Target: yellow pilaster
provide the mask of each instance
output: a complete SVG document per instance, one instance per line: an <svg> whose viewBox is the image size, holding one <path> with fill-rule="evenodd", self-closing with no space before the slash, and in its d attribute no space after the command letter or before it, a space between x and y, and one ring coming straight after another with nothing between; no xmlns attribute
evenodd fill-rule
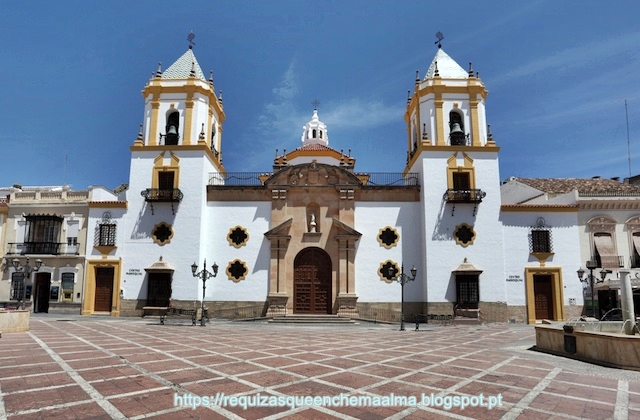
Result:
<svg viewBox="0 0 640 420"><path fill-rule="evenodd" d="M437 94L435 101L436 119L435 123L436 125L436 146L442 145L446 144L445 140L444 129L443 104L442 94Z"/></svg>
<svg viewBox="0 0 640 420"><path fill-rule="evenodd" d="M478 109L478 100L475 98L470 98L469 105L470 103L471 117L471 126L472 146L481 146L480 137Z"/></svg>
<svg viewBox="0 0 640 420"><path fill-rule="evenodd" d="M157 126L158 128L159 112L160 103L158 99L154 99L151 103L151 118L149 130L149 134L148 145L157 145L158 133Z"/></svg>
<svg viewBox="0 0 640 420"><path fill-rule="evenodd" d="M188 145L192 144L193 120L193 108L194 106L193 95L194 94L190 93L185 103L185 116L184 133L183 144Z"/></svg>

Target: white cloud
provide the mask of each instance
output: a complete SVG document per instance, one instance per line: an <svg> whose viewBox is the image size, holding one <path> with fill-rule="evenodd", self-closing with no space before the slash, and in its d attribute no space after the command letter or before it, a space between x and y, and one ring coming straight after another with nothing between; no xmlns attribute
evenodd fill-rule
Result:
<svg viewBox="0 0 640 420"><path fill-rule="evenodd" d="M580 46L566 49L533 61L509 71L498 79L497 77L497 82L504 82L508 79L525 77L535 74L543 74L553 69L567 69L581 67L586 64L603 63L610 57L630 51L635 51L640 40L640 32L634 32L622 36Z"/></svg>
<svg viewBox="0 0 640 420"><path fill-rule="evenodd" d="M333 127L338 128L372 128L401 121L405 110L402 106L389 107L385 106L382 100L363 100L355 98L349 100L340 102L335 106L331 107L328 112L323 114L322 119L327 123L329 130Z"/></svg>

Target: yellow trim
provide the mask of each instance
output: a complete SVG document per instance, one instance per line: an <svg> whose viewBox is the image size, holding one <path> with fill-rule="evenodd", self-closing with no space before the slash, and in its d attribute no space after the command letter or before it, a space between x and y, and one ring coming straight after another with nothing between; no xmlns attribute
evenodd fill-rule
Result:
<svg viewBox="0 0 640 420"><path fill-rule="evenodd" d="M453 234L454 239L457 244L463 247L468 247L466 246L472 245L477 237L477 233L475 231L473 227L465 223L459 224L461 225L456 226L454 231ZM465 227L469 229L473 234L473 235L468 243L463 243L465 242L460 241L456 234L457 231L463 227Z"/></svg>
<svg viewBox="0 0 640 420"><path fill-rule="evenodd" d="M385 226L384 228L380 228L378 234L376 238L380 245L381 246L387 249L390 249L398 245L400 239L400 235L396 229L390 226ZM382 233L387 230L392 230L396 235L396 239L392 244L388 245L382 241L380 237L381 237Z"/></svg>
<svg viewBox="0 0 640 420"><path fill-rule="evenodd" d="M189 79L184 79L187 84L180 86L164 86L160 84L155 84L153 78L148 85L144 89L142 93L146 99L151 94L154 98L161 99L160 94L178 94L190 92L194 94L201 94L207 98L209 102L215 109L220 123L224 122L226 118L223 108L211 87L207 83L205 87L203 82L200 84L196 83L192 80L190 85ZM178 79L172 79L173 83Z"/></svg>
<svg viewBox="0 0 640 420"><path fill-rule="evenodd" d="M101 253L103 259L106 259L108 255L109 254L113 251L117 249L117 246L102 246L98 245L93 247L95 249L99 252Z"/></svg>
<svg viewBox="0 0 640 420"><path fill-rule="evenodd" d="M221 162L216 159L212 151L204 144L195 144L197 145L167 146L163 145L145 146L130 146L130 152L143 152L156 151L161 152L178 150L193 151L200 151L205 153L208 157L211 163L216 166L219 172L226 173L226 172Z"/></svg>
<svg viewBox="0 0 640 420"><path fill-rule="evenodd" d="M527 320L528 324L536 324L535 305L534 282L534 275L551 275L552 291L554 321L565 321L564 302L563 292L562 267L525 267L525 282L526 302Z"/></svg>
<svg viewBox="0 0 640 420"><path fill-rule="evenodd" d="M187 95L187 99L185 102L184 127L183 131L184 135L182 145L188 145L192 144L193 118L193 110L194 106L193 93L189 92Z"/></svg>
<svg viewBox="0 0 640 420"><path fill-rule="evenodd" d="M146 145L152 146L157 145L158 137L158 129L157 131L158 126L159 114L160 102L157 96L154 95L154 99L151 102L151 116L149 130L149 137Z"/></svg>
<svg viewBox="0 0 640 420"><path fill-rule="evenodd" d="M398 263L394 261L390 260L386 260L386 261L380 263L378 269L377 268L377 273L381 281L383 281L388 284L394 283L395 279L389 279L383 275L382 274L382 269L385 265L389 263L394 267L396 272L400 274L400 269Z"/></svg>
<svg viewBox="0 0 640 420"><path fill-rule="evenodd" d="M249 234L246 228L243 227L239 225L237 225L229 230L229 232L227 236L227 239L230 245L238 249L247 244L247 243L249 239ZM237 229L241 229L244 233L246 236L245 240L241 243L240 244L236 244L231 238L232 233Z"/></svg>
<svg viewBox="0 0 640 420"><path fill-rule="evenodd" d="M436 94L435 105L436 116L435 120L436 130L436 135L435 137L436 141L435 145L440 146L445 145L444 129L444 125L443 106L444 102L441 94Z"/></svg>
<svg viewBox="0 0 640 420"><path fill-rule="evenodd" d="M174 236L175 232L172 225L166 222L162 222L155 224L151 231L153 242L157 244L162 246L171 242L171 240ZM153 233L156 229L160 227L161 225L165 225L171 232L171 233L167 239L163 241L160 241Z"/></svg>
<svg viewBox="0 0 640 420"><path fill-rule="evenodd" d="M238 259L234 259L236 260L229 262L225 270L229 280L231 280L236 283L238 283L243 280L247 278L246 277L249 272L248 266L247 266L246 262L243 261ZM234 263L238 262L242 264L245 270L244 275L239 278L236 279L230 272L230 268Z"/></svg>
<svg viewBox="0 0 640 420"><path fill-rule="evenodd" d="M488 92L483 85L465 86L448 86L441 83L435 83L436 81L434 78L434 85L427 85L418 91L418 95L421 97L434 93L439 94L443 93L450 94L467 94L471 97L476 97L479 93L485 100Z"/></svg>
<svg viewBox="0 0 640 420"><path fill-rule="evenodd" d="M122 272L122 260L102 260L86 260L86 273L84 295L82 301L82 315L89 315L94 314L96 275L96 268L106 268L113 267L114 271L111 316L120 316L120 296Z"/></svg>
<svg viewBox="0 0 640 420"><path fill-rule="evenodd" d="M550 257L554 255L554 253L552 252L533 252L529 254L536 258L539 262L541 267L544 267L546 264L546 260Z"/></svg>
<svg viewBox="0 0 640 420"><path fill-rule="evenodd" d="M164 158L166 151L157 156L154 160L154 165L152 177L152 183L151 188L159 188L159 173L164 172L174 172L173 188L175 189L179 188L179 180L180 172L179 159L173 152L169 151L171 163L167 166L164 165Z"/></svg>
<svg viewBox="0 0 640 420"><path fill-rule="evenodd" d="M475 170L473 163L473 159L469 157L466 153L462 153L463 156L464 166L457 166L457 158L458 152L455 152L447 161L447 189L454 189L453 174L456 173L469 173L469 189L476 189Z"/></svg>
<svg viewBox="0 0 640 420"><path fill-rule="evenodd" d="M472 146L477 146L475 147L481 146L480 137L479 123L478 102L477 98L470 98L469 103L470 108L471 132L472 142Z"/></svg>
<svg viewBox="0 0 640 420"><path fill-rule="evenodd" d="M88 207L91 208L125 208L125 210L128 206L128 202L126 201L111 201L103 202L89 201L88 203Z"/></svg>

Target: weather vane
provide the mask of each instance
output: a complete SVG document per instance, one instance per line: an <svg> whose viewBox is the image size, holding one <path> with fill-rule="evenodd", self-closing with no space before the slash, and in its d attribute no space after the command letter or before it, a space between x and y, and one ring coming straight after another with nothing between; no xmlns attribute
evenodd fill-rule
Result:
<svg viewBox="0 0 640 420"><path fill-rule="evenodd" d="M314 106L314 110L318 110L317 109L320 104L320 101L316 99L314 99L311 104Z"/></svg>
<svg viewBox="0 0 640 420"><path fill-rule="evenodd" d="M189 42L189 49L192 49L194 45L195 47L195 42L193 42L194 37L195 39L195 34L191 31L187 37L187 38Z"/></svg>
<svg viewBox="0 0 640 420"><path fill-rule="evenodd" d="M441 40L444 39L444 35L439 31L438 31L435 36L439 39L434 43L438 45L438 48L441 48Z"/></svg>

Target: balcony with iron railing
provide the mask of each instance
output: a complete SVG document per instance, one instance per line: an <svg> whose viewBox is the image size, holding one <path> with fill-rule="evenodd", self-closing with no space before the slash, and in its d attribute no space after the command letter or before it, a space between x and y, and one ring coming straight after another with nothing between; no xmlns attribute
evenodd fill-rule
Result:
<svg viewBox="0 0 640 420"><path fill-rule="evenodd" d="M443 197L444 200L449 203L480 203L486 195L486 193L479 189L447 189Z"/></svg>
<svg viewBox="0 0 640 420"><path fill-rule="evenodd" d="M180 202L183 198L183 194L180 189L175 188L173 189L169 189L149 188L142 191L141 194L147 202Z"/></svg>
<svg viewBox="0 0 640 420"><path fill-rule="evenodd" d="M66 255L71 256L80 254L80 244L78 243L73 244L45 241L40 242L34 241L18 243L8 243L7 255L53 255L64 256Z"/></svg>

